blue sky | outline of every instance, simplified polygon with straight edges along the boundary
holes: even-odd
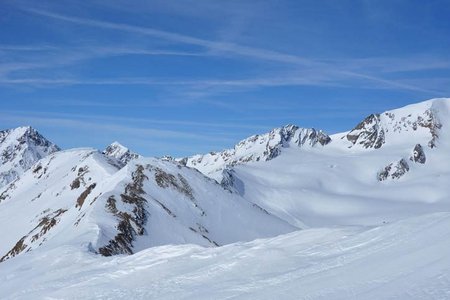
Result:
[[[0,129],[30,124],[63,148],[87,146],[102,149],[115,139],[144,155],[186,155],[231,147],[242,138],[290,123],[322,129],[329,133],[349,130],[368,114],[382,111],[436,97],[450,97],[450,1],[393,0],[329,1],[200,0],[114,1],[17,1],[2,0],[0,7]]]

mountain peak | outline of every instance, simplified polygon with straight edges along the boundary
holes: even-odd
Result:
[[[45,138],[36,130],[30,126],[23,126],[21,127],[0,131],[0,187],[5,185],[17,179],[20,175],[31,167],[35,163],[42,158],[52,153],[60,150],[60,148]]]
[[[120,152],[124,152],[129,151],[129,148],[128,148],[117,141],[114,141],[114,142],[110,144],[107,148],[109,147],[110,148],[114,149],[116,151]]]
[[[219,152],[212,152],[205,155],[197,155],[180,159],[177,160],[183,164],[197,169],[205,175],[220,181],[222,176],[222,171],[228,167],[249,162],[266,161],[270,160],[280,155],[283,148],[295,147],[308,148],[319,146],[324,146],[331,142],[331,138],[323,131],[312,128],[302,128],[293,124],[289,124],[282,127],[276,128],[267,133],[250,136],[236,144],[233,149],[230,149]]]
[[[450,109],[450,98],[438,98],[410,105],[382,113],[372,114],[367,117],[349,132],[344,137],[351,143],[350,147],[372,148],[377,149],[388,143],[389,145],[403,143],[408,140],[413,144],[418,141],[428,145],[430,148],[434,148],[439,137],[440,131],[447,116]]]
[[[120,143],[116,141],[115,141],[108,146],[107,146],[103,152],[104,155],[114,158],[120,161],[121,163],[126,164],[131,160],[139,157],[141,156],[133,152],[128,148],[124,146]]]

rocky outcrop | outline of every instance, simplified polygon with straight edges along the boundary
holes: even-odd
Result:
[[[34,243],[39,243],[40,246],[46,241],[45,237],[46,233],[52,229],[55,225],[59,223],[61,216],[68,210],[64,209],[59,209],[55,211],[50,213],[46,211],[42,212],[42,214],[46,214],[40,220],[37,226],[31,230],[28,234],[22,237],[15,245],[12,249],[7,252],[4,256],[0,258],[0,263],[6,260],[16,256],[24,251],[32,251],[30,245]]]
[[[409,165],[405,159],[402,159],[397,162],[393,163],[391,163],[385,167],[382,171],[378,173],[377,177],[379,181],[383,181],[389,179],[398,179],[404,176],[410,169]]]
[[[436,142],[439,136],[438,133],[442,126],[441,122],[438,119],[435,113],[432,109],[428,109],[430,110],[425,111],[424,117],[419,116],[415,122],[413,124],[413,128],[417,128],[417,126],[423,127],[429,129],[431,135],[431,139],[429,140],[428,145],[430,148],[434,148],[436,146]]]
[[[145,204],[147,201],[143,196],[145,193],[143,189],[144,180],[148,180],[148,177],[144,173],[144,167],[141,165],[137,165],[135,172],[132,173],[132,182],[126,185],[125,190],[120,196],[122,202],[132,207],[131,211],[123,211],[118,209],[116,200],[113,194],[108,198],[105,206],[106,210],[114,215],[118,220],[116,236],[108,242],[108,244],[99,248],[98,252],[104,256],[109,256],[119,254],[132,254],[133,242],[138,235],[142,235],[146,232],[144,227],[147,221],[148,213],[145,208]]]
[[[0,187],[4,186],[18,178],[22,174],[33,166],[37,161],[50,154],[60,150],[60,148],[46,139],[34,129],[30,127],[19,127],[19,128],[0,131]]]
[[[137,154],[133,152],[126,147],[117,142],[114,142],[106,148],[102,153],[107,156],[116,159],[123,165],[127,164],[130,160],[140,158],[139,154]]]
[[[236,175],[234,170],[230,168],[226,168],[222,173],[222,179],[220,183],[221,186],[225,189],[233,193],[236,193],[240,195],[244,195],[245,193],[245,188],[244,184]]]
[[[383,129],[380,124],[380,114],[372,114],[367,117],[361,122],[352,130],[346,135],[347,140],[351,142],[353,145],[358,144],[365,148],[373,148],[377,149],[381,147],[385,142],[385,133]]]
[[[410,160],[415,162],[418,163],[423,164],[426,162],[426,158],[425,153],[422,146],[420,144],[416,144],[416,145],[413,150],[413,152],[410,158]]]
[[[389,179],[398,179],[405,175],[406,173],[410,171],[410,167],[406,159],[403,158],[397,162],[391,163],[384,168],[383,170],[378,173],[377,177],[379,181],[383,181]],[[425,152],[423,148],[420,144],[416,144],[409,159],[411,161],[415,163],[421,164],[425,164],[426,160]]]
[[[4,260],[38,248],[43,244],[47,245],[70,244],[84,245],[90,251],[106,256],[118,254],[131,254],[151,246],[182,243],[192,243],[212,247],[242,240],[249,240],[266,235],[277,234],[293,230],[291,226],[261,211],[237,195],[226,192],[215,182],[192,169],[184,167],[173,161],[165,161],[154,158],[140,158],[127,164],[124,168],[118,168],[115,163],[118,160],[105,156],[95,149],[86,148],[61,151],[50,155],[37,163],[14,182],[0,189],[0,225],[5,230],[13,230],[11,234],[3,234],[0,260]],[[251,221],[255,217],[264,221],[268,228],[259,225]],[[240,229],[232,232],[233,225]],[[8,201],[15,202],[8,205]]]
[[[195,168],[207,176],[215,179],[220,182],[222,170],[229,167],[250,162],[266,161],[271,160],[279,156],[282,152],[282,148],[294,147],[298,147],[302,148],[307,147],[315,147],[324,146],[331,142],[331,138],[327,134],[322,131],[311,128],[303,128],[293,125],[288,125],[283,127],[274,129],[268,133],[260,135],[255,135],[241,141],[232,149],[225,150],[221,152],[211,152],[207,154],[175,159],[181,164],[186,166]]]
[[[404,135],[409,133],[412,138],[422,137],[423,135],[427,136],[427,145],[431,148],[435,148],[439,134],[439,130],[443,127],[437,116],[432,104],[427,107],[413,108],[405,108],[386,112],[382,114],[372,114],[367,117],[348,133],[344,137],[351,143],[350,148],[354,146],[359,146],[363,148],[369,148],[378,149],[388,142],[390,144],[395,143],[400,134]],[[420,130],[423,133],[417,134]],[[421,112],[419,109],[423,109]]]

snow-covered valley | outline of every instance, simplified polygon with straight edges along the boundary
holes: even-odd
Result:
[[[329,135],[320,130],[289,125],[240,141],[233,149],[181,158],[146,158],[115,142],[102,151],[86,148],[62,150],[27,127],[2,132],[1,147],[9,150],[0,168],[5,175],[1,178],[0,201],[0,299],[229,299],[233,298],[266,299],[448,299],[450,295],[450,149],[450,99],[434,99],[386,112],[369,115],[347,132]]]

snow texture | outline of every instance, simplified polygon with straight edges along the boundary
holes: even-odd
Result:
[[[150,248],[130,256],[100,257],[72,246],[61,246],[49,249],[41,249],[1,264],[0,273],[0,298],[5,299],[317,299],[449,299],[450,292],[450,213],[438,213],[413,218],[374,228],[351,227],[307,229],[273,238],[233,244],[217,248],[206,248],[196,245],[170,245]]]
[[[433,99],[387,112],[371,114],[349,131],[329,136],[321,131],[290,125],[240,141],[233,149],[181,159],[129,157],[127,148],[114,142],[104,154],[94,149],[75,149],[57,152],[50,142],[44,148],[31,137],[20,143],[21,129],[1,132],[1,145],[21,145],[20,149],[39,149],[40,155],[11,182],[0,189],[0,299],[340,299],[450,299],[450,163],[448,156],[450,149],[450,99]],[[18,161],[29,154],[20,150],[14,152]]]

